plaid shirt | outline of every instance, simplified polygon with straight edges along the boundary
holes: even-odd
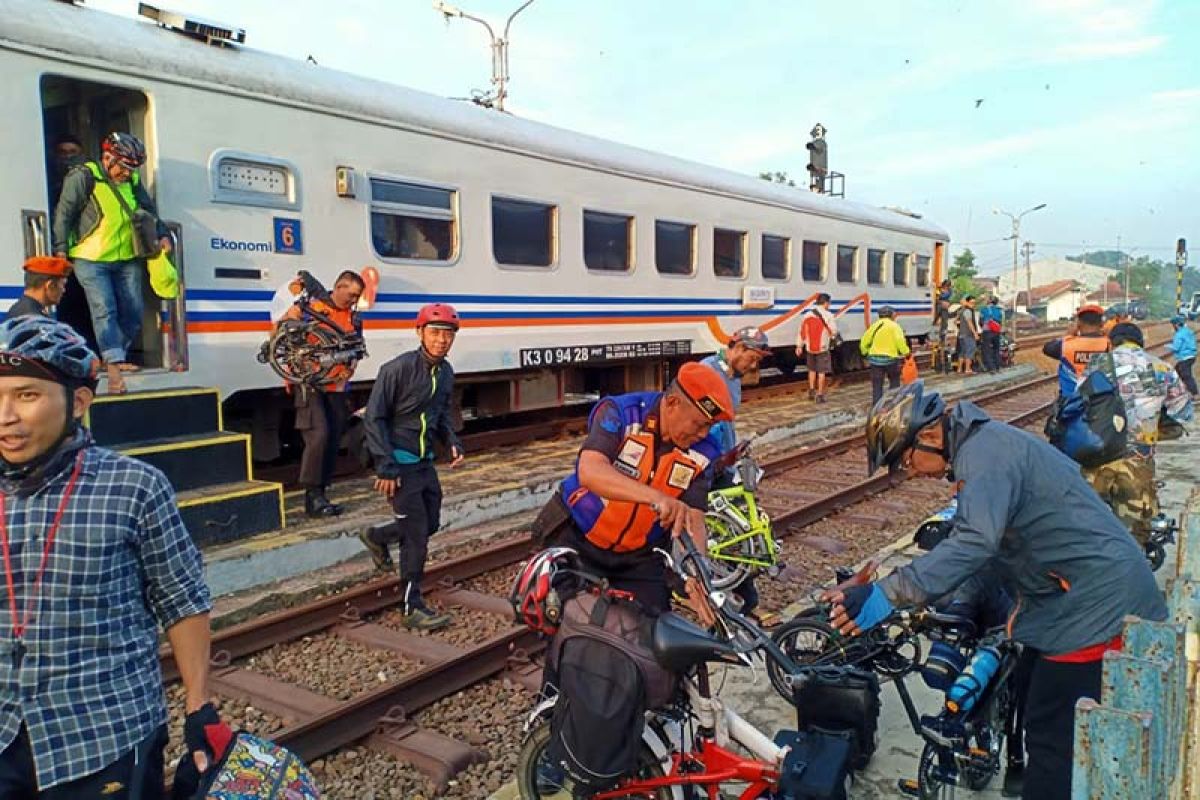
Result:
[[[209,611],[212,603],[203,576],[201,558],[179,516],[171,486],[158,469],[106,449],[87,446],[81,472],[56,536],[38,595],[30,597],[47,535],[75,460],[30,496],[6,495],[8,533],[18,615],[32,602],[31,619],[24,637],[26,652],[17,666],[9,598],[0,603],[0,751],[14,741],[23,723],[28,728],[39,786],[42,790],[95,773],[132,749],[168,719],[158,656],[158,624],[167,629],[184,618]]]

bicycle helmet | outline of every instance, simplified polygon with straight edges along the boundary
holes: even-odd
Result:
[[[100,360],[90,349],[84,339],[70,326],[42,316],[19,316],[0,323],[0,374],[21,374],[54,381],[70,388],[81,386],[95,387]]]
[[[877,402],[871,412],[866,425],[866,438],[869,474],[873,473],[883,464],[894,468],[904,452],[912,446],[920,430],[941,418],[946,408],[945,402],[937,392],[925,392],[923,380],[918,380],[888,393]]]
[[[419,328],[430,325],[436,328],[440,327],[457,331],[460,327],[460,318],[454,307],[443,303],[431,303],[422,307],[417,316],[415,327]]]
[[[769,341],[765,332],[759,327],[751,326],[739,329],[732,334],[729,341],[729,347],[740,344],[752,350],[765,353],[770,351]]]
[[[1109,333],[1109,337],[1111,342],[1114,347],[1131,342],[1135,344],[1139,347],[1144,347],[1144,336],[1140,327],[1133,323],[1129,322],[1122,322],[1115,325]]]
[[[146,160],[146,150],[141,140],[131,134],[120,132],[112,132],[102,142],[102,152],[110,153],[121,163],[131,169],[135,169],[143,165]]]
[[[511,587],[509,600],[514,612],[516,622],[521,623],[540,633],[551,636],[557,631],[561,618],[564,599],[560,594],[561,590],[578,579],[581,564],[577,553],[574,549],[565,547],[552,547],[539,552],[526,561],[516,576]]]

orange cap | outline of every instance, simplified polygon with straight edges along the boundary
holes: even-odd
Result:
[[[1103,316],[1104,310],[1099,304],[1087,304],[1082,306],[1077,310],[1076,315],[1077,317],[1086,313],[1092,313]]]
[[[36,256],[26,259],[23,265],[23,270],[27,272],[58,277],[64,277],[70,274],[73,265],[67,260],[59,257],[49,256]]]
[[[679,388],[708,419],[714,422],[723,421],[732,421],[734,417],[732,400],[726,381],[715,369],[697,362],[690,362],[683,365],[678,371],[675,381]]]

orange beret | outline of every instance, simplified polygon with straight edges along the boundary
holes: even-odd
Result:
[[[1093,313],[1101,316],[1105,313],[1103,308],[1097,304],[1087,304],[1082,306],[1077,310],[1076,315],[1077,316],[1087,313]]]
[[[23,270],[27,272],[58,277],[63,277],[70,274],[72,266],[68,260],[52,256],[37,256],[26,259],[23,265]]]
[[[680,389],[708,419],[714,422],[723,421],[732,421],[734,417],[732,400],[726,381],[715,369],[697,362],[689,362],[682,366],[676,376],[675,383]]]

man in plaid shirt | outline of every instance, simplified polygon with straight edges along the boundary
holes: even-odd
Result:
[[[181,521],[170,485],[156,468],[95,445],[80,422],[92,400],[98,359],[70,327],[45,318],[23,317],[0,323],[0,542],[6,590],[0,605],[0,799],[163,798],[167,712],[158,657],[158,625],[167,631],[186,691],[185,739],[198,769],[205,770],[211,752],[204,742],[204,726],[220,722],[207,696],[211,601],[202,577],[202,560]]]

